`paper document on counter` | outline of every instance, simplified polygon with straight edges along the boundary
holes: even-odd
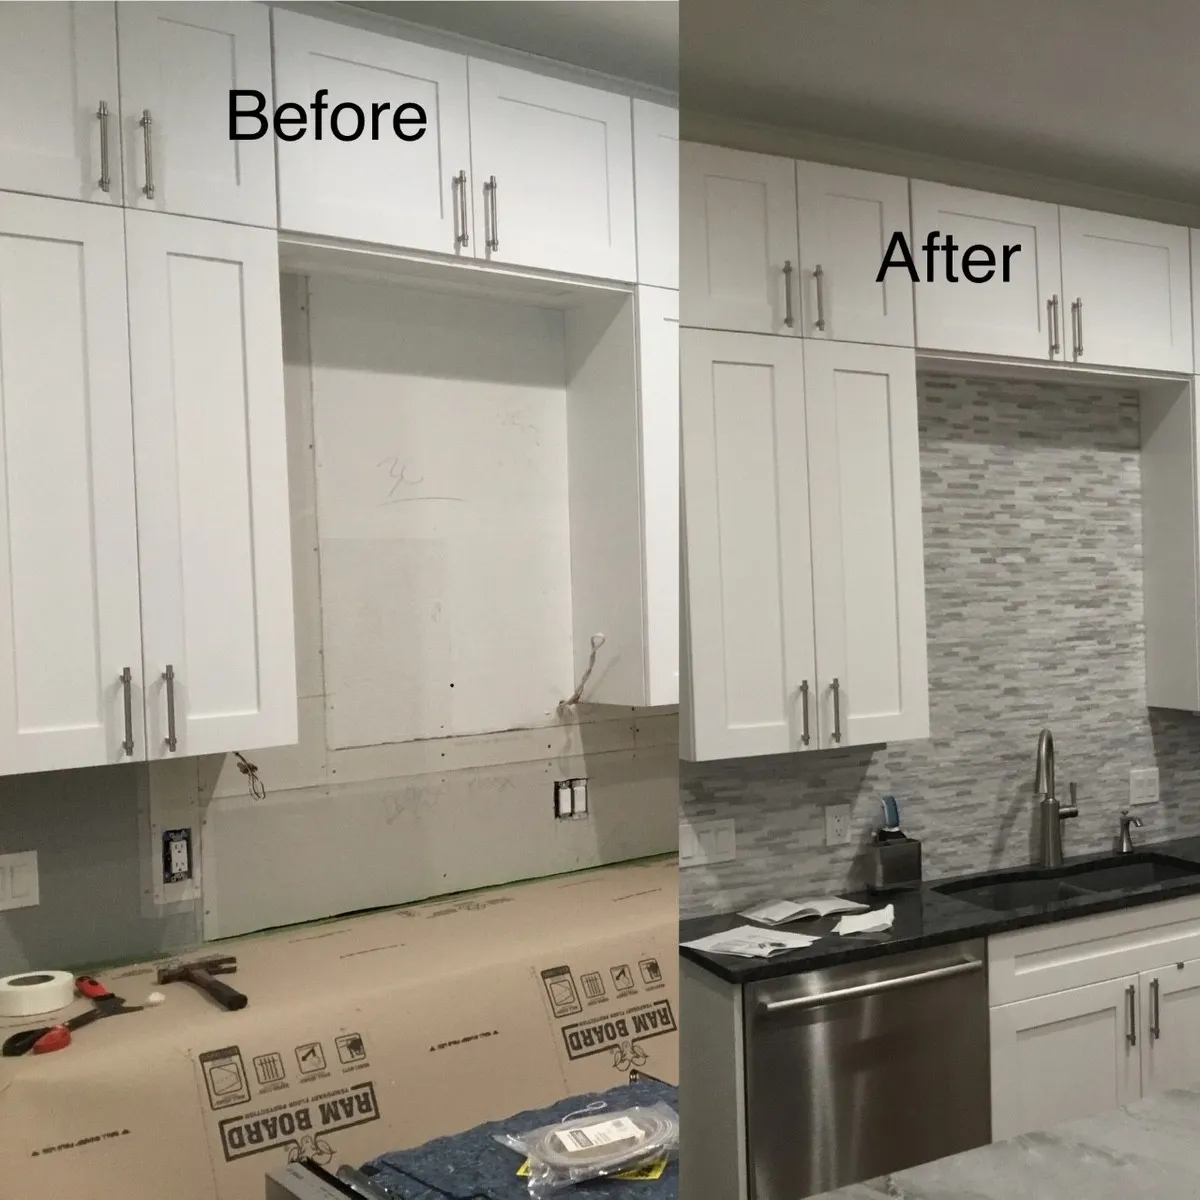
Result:
[[[774,931],[769,932],[757,927],[746,925],[688,942],[684,946],[706,952],[749,957],[769,957],[792,950],[804,948],[819,940],[816,936]]]
[[[821,917],[844,912],[858,912],[866,909],[868,905],[835,897],[817,897],[795,901],[783,900],[771,902],[743,911],[739,915],[756,922],[770,926],[783,924],[796,920]]]
[[[894,916],[894,910],[891,904],[881,909],[859,914],[845,916],[840,919],[832,932],[839,934],[872,933],[884,931],[892,927]]]

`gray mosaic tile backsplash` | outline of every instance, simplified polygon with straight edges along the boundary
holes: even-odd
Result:
[[[750,901],[836,890],[849,884],[859,844],[877,824],[881,796],[896,794],[907,833],[922,840],[926,879],[1029,861],[1033,843],[1032,786],[1037,735],[1044,725],[1054,732],[1060,795],[1076,780],[1081,815],[1063,826],[1066,854],[1099,851],[1111,844],[1120,808],[1128,804],[1130,768],[1158,766],[1161,803],[1139,808],[1145,840],[1200,834],[1200,716],[1145,707],[1138,397],[1135,392],[921,374],[919,396],[932,737],[917,743],[681,766],[681,819],[693,823],[732,818],[736,821],[737,861],[681,871],[681,912],[686,916],[737,909]],[[823,805],[851,802],[854,835],[850,846],[825,847]]]

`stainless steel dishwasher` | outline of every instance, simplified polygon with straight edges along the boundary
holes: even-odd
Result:
[[[751,1200],[796,1200],[990,1142],[989,1022],[985,943],[978,940],[799,974],[750,985],[745,991],[747,1124]]]

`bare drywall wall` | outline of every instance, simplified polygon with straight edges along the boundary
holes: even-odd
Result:
[[[232,756],[201,760],[194,785],[184,775],[155,777],[155,805],[178,805],[186,798],[169,794],[195,785],[202,813],[204,934],[213,937],[459,890],[665,853],[677,848],[678,780],[676,711],[587,706],[536,726],[453,737],[395,741],[330,736],[330,698],[325,655],[328,621],[321,556],[325,548],[314,441],[308,280],[289,274],[282,279],[301,738],[298,746],[246,751],[269,794],[255,801]],[[553,816],[552,780],[587,776],[591,814],[587,820],[563,822]],[[336,395],[325,394],[328,421],[336,421]],[[326,347],[338,345],[335,323]],[[336,377],[327,374],[322,386],[336,387]],[[571,672],[568,639],[564,670]]]

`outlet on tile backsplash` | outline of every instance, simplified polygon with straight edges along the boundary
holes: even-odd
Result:
[[[695,827],[736,820],[737,857],[681,876],[681,912],[686,916],[738,908],[750,901],[840,889],[853,882],[855,857],[879,817],[881,797],[895,794],[907,833],[922,840],[926,879],[1029,862],[1033,851],[1034,805],[1032,793],[1038,732],[1046,726],[1055,734],[1058,791],[1077,781],[1080,815],[1063,831],[1066,855],[1111,849],[1122,808],[1145,795],[1139,842],[1200,834],[1200,717],[1145,706],[1139,403],[1134,392],[1055,383],[1012,383],[924,373],[918,378],[932,737],[922,742],[681,766],[682,821]],[[831,845],[826,816],[833,805],[850,806],[849,842]]]

